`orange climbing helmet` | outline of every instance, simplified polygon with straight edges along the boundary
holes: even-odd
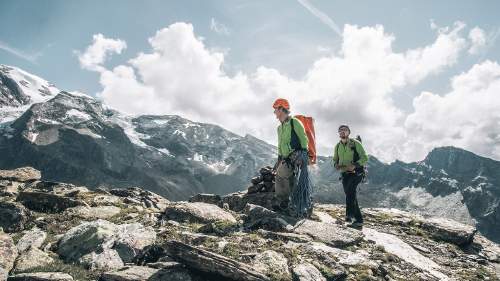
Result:
[[[274,102],[273,107],[275,109],[281,107],[287,110],[290,110],[290,106],[288,100],[281,98],[279,98]]]

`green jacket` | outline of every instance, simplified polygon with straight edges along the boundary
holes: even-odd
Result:
[[[341,166],[345,166],[353,164],[354,152],[351,146],[355,145],[354,146],[359,156],[359,160],[357,162],[360,166],[364,166],[368,160],[368,156],[365,151],[362,145],[358,140],[354,139],[350,139],[345,145],[341,141],[335,146],[333,160],[334,163],[338,163]]]
[[[292,117],[283,123],[277,128],[278,136],[278,155],[285,158],[289,156],[293,151],[291,144],[291,125],[290,121],[294,122],[294,129],[297,136],[300,142],[301,148],[307,150],[308,146],[308,139],[303,126],[301,122],[297,119]]]

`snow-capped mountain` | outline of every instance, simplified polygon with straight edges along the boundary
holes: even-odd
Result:
[[[34,103],[43,102],[55,96],[59,91],[54,85],[41,78],[26,72],[18,68],[2,65],[0,63],[0,106],[2,109],[0,112],[0,124],[6,122],[11,121],[18,117]]]
[[[173,200],[185,199],[197,193],[212,193],[223,194],[247,189],[250,180],[262,166],[274,164],[276,151],[275,147],[249,135],[242,137],[215,125],[193,122],[178,116],[130,116],[112,109],[101,102],[87,95],[61,91],[42,79],[13,67],[0,66],[0,169],[9,169],[25,166],[32,166],[42,171],[45,180],[61,181],[93,187],[105,186],[122,187],[138,186],[155,192]],[[382,163],[374,157],[370,157],[368,181],[360,186],[359,200],[363,207],[393,207],[429,215],[446,217],[470,224],[477,224],[478,229],[492,240],[500,241],[500,162],[485,158],[457,148],[446,147],[434,149],[423,161],[412,163],[397,161],[390,164]],[[345,203],[345,196],[339,181],[339,175],[331,166],[331,157],[318,157],[318,165],[311,168],[315,185],[316,201],[332,203]]]
[[[243,189],[259,167],[267,165],[274,160],[275,147],[248,135],[241,137],[215,125],[192,122],[178,116],[128,116],[110,108],[90,96],[62,91],[57,93],[54,86],[45,96],[35,92],[33,87],[24,89],[22,85],[27,78],[31,78],[28,85],[37,85],[43,89],[49,83],[14,68],[3,66],[2,76],[3,86],[0,99],[10,101],[1,105],[1,112],[10,114],[0,126],[0,167],[6,168],[28,165],[42,170],[48,180],[65,181],[95,187],[105,185],[129,187],[138,186],[151,190],[172,199],[186,199],[191,195],[202,192],[227,193]],[[13,96],[20,97],[13,102]]]

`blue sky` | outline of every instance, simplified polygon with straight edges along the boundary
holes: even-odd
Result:
[[[318,46],[338,48],[340,37],[295,1],[156,1],[152,0],[144,1],[118,0],[97,1],[51,0],[47,1],[25,0],[8,1],[4,0],[0,2],[0,26],[9,27],[0,29],[0,41],[29,56],[37,56],[34,63],[0,49],[0,62],[21,67],[55,83],[61,88],[82,91],[92,95],[100,89],[96,75],[81,69],[73,51],[84,49],[90,42],[93,34],[100,33],[112,38],[118,37],[127,41],[128,47],[123,56],[109,63],[111,64],[126,60],[140,51],[148,48],[147,40],[157,30],[177,21],[193,23],[196,34],[206,39],[206,44],[214,48],[228,49],[226,71],[251,70],[262,65],[276,68],[285,73],[295,76],[303,75],[313,61],[321,55],[317,50]],[[311,2],[321,9],[340,25],[347,23],[368,26],[382,23],[387,31],[396,35],[395,50],[409,48],[433,40],[434,33],[428,28],[431,18],[439,25],[448,25],[458,20],[490,30],[500,29],[500,18],[497,13],[500,9],[500,3],[495,1],[325,1],[316,0]],[[210,25],[212,17],[230,30],[230,36],[221,35],[211,30]],[[497,43],[485,56],[496,60],[500,60],[500,47]],[[442,75],[449,75],[458,72],[477,58],[473,58]],[[447,83],[433,78],[429,83],[432,87],[443,88]]]
[[[126,65],[140,53],[152,53],[152,48],[148,40],[158,31],[179,22],[192,24],[195,35],[209,52],[219,52],[225,56],[220,68],[231,80],[241,73],[250,78],[255,76],[260,66],[275,70],[288,79],[299,82],[303,81],[318,60],[336,53],[339,57],[344,38],[302,4],[307,3],[325,15],[343,30],[346,25],[374,28],[378,25],[383,27],[384,35],[395,37],[391,46],[394,53],[403,53],[411,49],[425,48],[436,40],[439,28],[452,28],[458,20],[466,25],[461,36],[466,40],[471,29],[478,26],[486,36],[486,44],[475,55],[466,55],[469,46],[463,46],[462,55],[455,61],[424,77],[417,82],[405,83],[390,90],[390,101],[402,114],[400,124],[411,122],[405,116],[415,111],[414,100],[424,92],[430,92],[442,97],[452,91],[451,78],[470,71],[473,66],[488,60],[494,62],[500,61],[500,42],[496,39],[500,32],[500,2],[496,1],[325,1],[319,0],[299,1],[152,1],[137,1],[121,0],[95,1],[51,0],[47,1],[25,0],[10,1],[1,0],[0,8],[0,63],[19,67],[55,83],[60,89],[80,91],[106,99],[106,85],[101,84],[102,74],[80,66],[78,54],[82,54],[92,42],[93,35],[101,34],[106,38],[119,39],[127,43],[121,54],[108,55],[102,65],[109,70],[116,66]],[[150,112],[146,111],[142,113],[179,113],[196,120],[221,123],[218,118],[206,118],[201,112],[185,111]],[[253,134],[272,142],[273,136],[269,131],[248,130]],[[489,153],[463,140],[456,144],[483,154]],[[360,132],[371,137],[366,121],[359,121]],[[224,126],[244,135],[245,130],[233,124],[222,122]],[[446,137],[438,144],[454,144],[451,137]],[[323,150],[327,151],[332,134],[327,136]],[[342,121],[337,119],[323,126],[329,128]],[[411,159],[422,157],[423,152],[413,152]],[[386,155],[385,159],[391,160],[402,155]],[[496,134],[489,143],[497,147]],[[136,65],[136,76],[143,77]],[[331,80],[337,77],[334,71]],[[301,105],[301,110],[310,108]],[[376,151],[381,154],[384,147]],[[436,27],[431,29],[431,21]],[[257,87],[250,82],[250,87]]]

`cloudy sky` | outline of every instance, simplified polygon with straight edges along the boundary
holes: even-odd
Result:
[[[6,0],[0,3],[0,63],[17,66],[53,82],[61,89],[83,92],[95,96],[114,108],[132,114],[177,114],[193,120],[218,124],[241,135],[250,134],[276,144],[276,122],[271,106],[274,99],[282,97],[290,99],[293,113],[310,115],[315,118],[319,151],[324,155],[330,154],[338,138],[336,132],[339,124],[350,124],[354,134],[361,134],[368,152],[387,162],[397,160],[420,161],[435,146],[455,145],[494,159],[500,159],[500,25],[500,1],[335,1],[331,0],[215,1],[112,1]]]

